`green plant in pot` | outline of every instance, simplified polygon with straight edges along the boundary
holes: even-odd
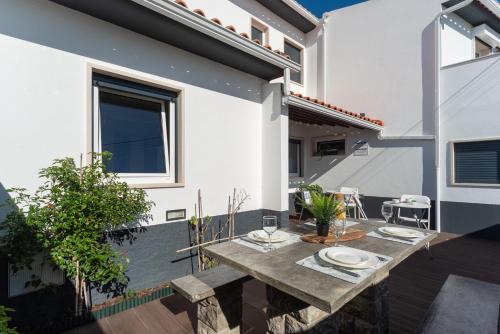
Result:
[[[343,213],[344,209],[342,203],[336,200],[333,194],[331,195],[327,195],[319,193],[313,192],[311,194],[311,204],[302,203],[315,218],[316,220],[316,225],[318,236],[328,236],[330,222],[338,216]]]

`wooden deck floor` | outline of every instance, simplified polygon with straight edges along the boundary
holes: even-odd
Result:
[[[433,243],[431,249],[434,258],[430,258],[425,250],[417,252],[392,271],[390,277],[390,307],[391,311],[390,322],[390,333],[413,333],[436,295],[449,274],[454,274],[478,279],[494,283],[500,284],[500,242],[491,241],[469,237],[459,237],[454,235],[442,233]],[[195,333],[196,326],[195,307],[178,295],[167,298],[149,303],[71,331],[72,334],[109,333],[135,333]],[[244,333],[264,333],[264,319],[265,296],[264,285],[252,279],[244,285]]]

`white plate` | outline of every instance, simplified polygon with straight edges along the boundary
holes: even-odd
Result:
[[[339,246],[341,247],[335,247],[325,248],[319,251],[318,256],[323,260],[334,265],[344,267],[356,269],[362,269],[371,268],[375,266],[379,263],[379,259],[374,255],[370,253],[350,248]],[[354,262],[361,260],[362,261],[355,264],[346,263],[345,261],[349,261]],[[350,254],[349,259],[347,254]]]
[[[263,230],[255,230],[255,231],[248,232],[247,237],[255,241],[260,242],[268,242],[269,238],[268,234]],[[277,231],[272,234],[271,239],[271,243],[277,243],[285,241],[289,239],[289,234],[282,231],[277,230]]]
[[[411,229],[406,228],[394,227],[382,227],[378,229],[379,231],[386,235],[398,237],[403,238],[413,239],[415,238],[424,237],[425,236],[422,232]]]
[[[343,263],[347,265],[359,265],[368,261],[369,257],[365,254],[358,252],[354,252],[346,250],[342,250],[338,251],[334,249],[331,249],[326,252],[326,256],[335,261]]]

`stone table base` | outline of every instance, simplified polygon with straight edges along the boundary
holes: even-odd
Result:
[[[239,334],[242,317],[242,282],[237,282],[217,289],[215,295],[203,300],[198,303],[197,318],[198,316],[197,327],[198,325],[197,334]]]
[[[268,303],[267,312],[268,333],[278,334],[291,333],[371,333],[375,334],[388,333],[388,327],[389,307],[387,278],[379,283],[368,288],[345,305],[334,314],[330,314],[321,310],[270,286],[266,286]]]

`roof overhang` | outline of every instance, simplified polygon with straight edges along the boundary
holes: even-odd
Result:
[[[301,69],[300,65],[272,51],[253,42],[226,28],[171,1],[155,0],[50,0],[62,5],[155,39],[234,68],[267,80],[275,79],[283,76],[284,69],[289,68],[293,71],[297,71]]]
[[[478,26],[485,24],[492,28],[496,31],[500,33],[500,5],[494,0],[475,0],[470,4],[464,7],[465,8],[458,9],[455,13],[473,26]],[[464,0],[449,0],[445,2],[444,1],[443,6],[447,8],[451,7],[463,1]]]
[[[313,30],[319,25],[320,21],[318,18],[303,7],[295,0],[256,0],[260,3],[274,13],[286,21],[290,23],[305,33],[309,32]]]
[[[307,100],[291,95],[284,97],[284,103],[290,106],[289,111],[289,115],[290,119],[307,123],[308,121],[314,124],[322,125],[324,124],[329,125],[350,126],[362,129],[368,129],[380,132],[383,130],[383,126],[375,124],[372,122],[357,118],[349,115],[334,111],[329,108]]]
[[[485,24],[481,24],[483,25],[478,26],[473,29],[473,35],[479,38],[483,41],[487,43],[492,47],[500,47],[500,34],[495,31]]]

